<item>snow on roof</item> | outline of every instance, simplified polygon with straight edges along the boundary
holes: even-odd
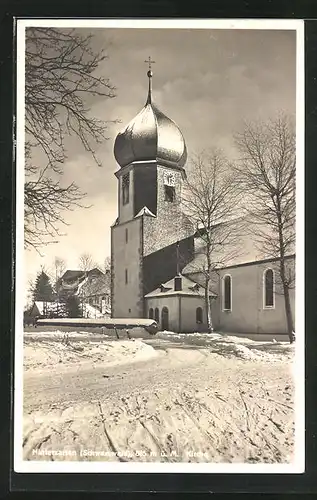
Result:
[[[77,294],[83,295],[87,297],[99,295],[110,295],[110,275],[102,275],[97,277],[89,276],[78,286]]]
[[[88,281],[88,277],[85,278],[85,279],[80,282],[78,286],[77,291],[77,292],[75,293],[80,294],[80,292],[85,283]]]
[[[143,215],[154,217],[156,217],[155,214],[152,213],[148,208],[149,207],[144,206],[135,216],[135,218],[139,217]]]
[[[174,278],[173,278],[153,291],[145,295],[145,298],[168,296],[176,295],[189,296],[204,297],[204,293],[205,291],[204,287],[195,282],[187,277],[182,275],[182,290],[178,291],[175,291],[174,284]]]
[[[43,315],[44,313],[51,312],[56,312],[63,304],[57,302],[49,301],[35,301],[34,304],[37,308],[40,315]]]
[[[38,325],[48,325],[65,326],[69,325],[88,326],[101,326],[110,327],[115,326],[119,328],[138,327],[146,327],[155,326],[157,322],[153,319],[135,318],[56,318],[52,319],[42,319],[38,321]]]

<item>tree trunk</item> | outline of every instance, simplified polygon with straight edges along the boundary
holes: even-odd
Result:
[[[287,325],[287,330],[290,342],[291,343],[295,342],[294,328],[291,308],[289,288],[285,278],[285,263],[284,259],[281,259],[280,268],[280,274],[283,287],[284,302],[285,310]]]
[[[205,296],[205,306],[207,323],[208,333],[213,333],[213,329],[211,313],[211,309],[210,292],[210,276],[206,277]]]
[[[289,289],[290,288],[286,287],[285,286],[284,291],[285,309],[287,322],[288,334],[290,342],[292,344],[295,340],[294,328],[292,314],[290,302]]]
[[[290,302],[289,287],[289,283],[287,282],[285,268],[285,253],[284,236],[282,227],[283,227],[281,215],[281,203],[279,197],[277,200],[277,215],[279,235],[280,266],[280,276],[283,288],[284,302],[286,316],[287,326],[287,330],[289,338],[290,343],[293,343],[295,340],[294,329]]]
[[[287,325],[287,330],[289,338],[290,343],[293,343],[295,339],[293,322],[290,301],[289,287],[288,283],[286,279],[285,266],[285,258],[284,249],[282,245],[280,247],[280,276],[283,288],[284,303]],[[283,242],[283,239],[280,234],[280,242]]]

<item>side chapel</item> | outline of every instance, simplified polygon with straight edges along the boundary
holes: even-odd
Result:
[[[186,143],[182,133],[174,121],[161,112],[153,101],[151,61],[149,57],[148,90],[145,105],[141,110],[115,139],[114,155],[120,169],[115,174],[118,181],[118,217],[111,228],[111,292],[112,318],[155,318],[161,330],[169,330],[177,332],[192,332],[207,331],[204,294],[205,290],[201,268],[203,257],[199,249],[201,242],[182,210],[181,195],[184,180],[186,175],[185,168],[187,157]],[[246,234],[241,246],[243,250],[224,268],[218,269],[214,277],[214,290],[211,297],[211,311],[214,331],[250,333],[287,333],[283,296],[279,292],[276,280],[278,264],[275,260],[259,256],[251,237]],[[295,267],[295,254],[288,256],[290,268]],[[291,290],[292,311],[294,315],[294,294]]]

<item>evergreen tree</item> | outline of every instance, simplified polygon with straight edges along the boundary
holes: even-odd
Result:
[[[42,270],[38,275],[35,281],[34,287],[33,290],[33,300],[36,301],[41,301],[46,302],[53,301],[54,299],[54,294],[52,286],[50,282],[50,280],[47,274]]]
[[[81,312],[80,303],[79,297],[75,295],[71,296],[69,296],[66,302],[66,308],[68,316],[68,317],[73,318],[78,318],[82,316]]]

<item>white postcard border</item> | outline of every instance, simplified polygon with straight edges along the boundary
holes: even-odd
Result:
[[[14,384],[14,471],[29,473],[114,473],[243,473],[252,474],[256,473],[285,474],[303,473],[305,469],[305,352],[305,295],[304,272],[304,204],[305,200],[304,179],[304,130],[305,120],[304,111],[305,107],[304,92],[304,21],[280,19],[243,19],[236,20],[224,19],[218,20],[206,19],[87,19],[17,19],[17,84],[16,88],[17,106],[16,115],[17,119],[16,146],[16,233],[15,282],[16,286],[15,301],[15,346],[14,359],[15,363]],[[224,464],[202,463],[84,462],[65,462],[24,461],[22,455],[23,433],[23,324],[24,210],[24,148],[25,134],[24,127],[25,41],[25,28],[29,26],[38,26],[68,28],[176,29],[202,29],[295,30],[297,35],[296,54],[296,143],[297,157],[296,202],[297,208],[296,221],[296,339],[294,368],[295,390],[295,458],[291,464]]]

